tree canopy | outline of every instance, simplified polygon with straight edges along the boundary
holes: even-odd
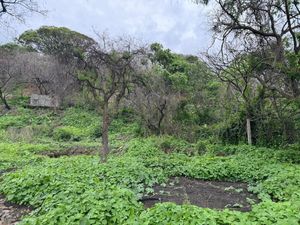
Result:
[[[92,38],[80,33],[69,29],[64,27],[44,26],[36,30],[29,30],[20,35],[17,41],[24,46],[25,46],[42,53],[47,54],[53,55],[65,60],[72,58],[82,59],[84,54],[95,42]]]

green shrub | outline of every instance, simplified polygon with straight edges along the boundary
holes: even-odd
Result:
[[[34,163],[33,162],[40,159],[38,156],[30,153],[32,149],[41,149],[46,150],[50,146],[46,145],[36,144],[16,143],[7,143],[3,142],[1,143],[0,144],[0,171],[9,169],[14,168],[18,168],[23,166],[30,162]]]
[[[19,116],[13,115],[5,115],[0,117],[0,129],[6,129],[10,127],[22,127],[28,124],[30,120],[30,119],[29,115]]]
[[[202,155],[206,153],[208,149],[207,148],[207,143],[205,141],[199,140],[196,144],[195,148],[196,148],[197,153],[200,155]]]
[[[101,126],[96,124],[96,125],[91,126],[88,128],[88,132],[90,136],[90,137],[95,138],[100,138],[102,135],[102,128]]]
[[[78,141],[82,140],[82,139],[85,135],[82,130],[82,129],[74,127],[69,126],[65,126],[63,127],[59,127],[54,130],[53,135],[54,139],[60,141]]]
[[[164,151],[164,152],[169,153],[173,152],[189,154],[192,152],[193,148],[191,144],[184,140],[180,139],[170,136],[162,136],[158,138],[157,138],[156,142],[157,142],[158,147]]]
[[[300,164],[300,149],[294,148],[288,148],[288,149],[277,151],[277,156],[280,161],[283,162],[293,163]]]

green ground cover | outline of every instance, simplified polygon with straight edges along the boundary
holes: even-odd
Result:
[[[77,108],[71,108],[65,111],[53,112],[46,110],[37,110],[20,108],[11,113],[0,117],[0,171],[15,169],[1,176],[0,181],[0,193],[5,195],[7,200],[15,203],[34,206],[35,210],[24,218],[21,223],[26,225],[43,224],[128,224],[160,225],[187,224],[278,224],[295,225],[300,223],[300,151],[296,148],[280,149],[258,148],[241,145],[237,146],[225,146],[208,144],[204,141],[196,143],[191,143],[171,137],[140,137],[137,133],[137,125],[133,123],[126,123],[121,119],[114,120],[110,132],[112,153],[106,164],[99,164],[99,156],[66,156],[58,158],[51,158],[37,154],[46,151],[63,151],[70,147],[78,146],[98,149],[100,145],[101,130],[97,128],[101,120],[97,113]],[[143,205],[139,200],[142,196],[153,191],[152,185],[166,183],[169,177],[182,176],[203,180],[226,181],[240,181],[249,183],[249,190],[257,194],[262,201],[253,207],[252,211],[244,213],[227,209],[220,211],[203,208],[187,204],[183,205],[177,205],[173,203],[160,203],[149,209],[144,209]]]

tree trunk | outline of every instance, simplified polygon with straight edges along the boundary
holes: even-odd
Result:
[[[8,104],[6,99],[5,96],[4,97],[1,91],[0,92],[0,98],[2,101],[4,105],[7,110],[10,110],[11,108]]]
[[[100,151],[100,158],[102,163],[104,163],[108,160],[107,159],[109,152],[109,143],[108,138],[109,120],[108,102],[107,100],[104,104],[103,109],[103,113],[102,130],[102,148]]]
[[[298,87],[298,83],[296,79],[295,78],[291,78],[291,85],[293,93],[293,95],[295,98],[299,97],[300,93],[298,92],[300,92]]]
[[[246,129],[247,133],[248,145],[252,145],[252,138],[251,125],[251,121],[249,117],[247,117],[246,122]]]
[[[167,103],[167,102],[165,99],[164,101],[160,106],[158,109],[159,109],[160,115],[159,121],[158,124],[158,135],[162,134],[161,133],[161,124],[165,116],[165,111],[164,113]]]

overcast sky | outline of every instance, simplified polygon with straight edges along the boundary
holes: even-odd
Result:
[[[13,39],[17,35],[28,29],[36,29],[43,25],[64,26],[90,36],[94,36],[94,30],[101,32],[105,32],[113,36],[128,35],[132,36],[147,43],[159,42],[174,51],[187,54],[196,54],[207,49],[211,43],[211,35],[209,31],[209,13],[211,7],[193,4],[191,0],[71,0],[46,0],[38,0],[41,6],[48,11],[47,16],[35,15],[26,17],[26,24],[22,24],[15,22],[10,22],[10,26],[14,28],[0,33],[0,41],[3,43]]]

